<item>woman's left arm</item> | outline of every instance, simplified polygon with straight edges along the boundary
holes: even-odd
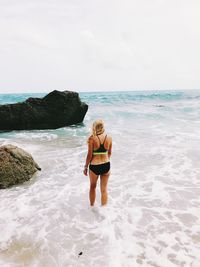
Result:
[[[92,159],[93,153],[93,139],[91,135],[88,140],[88,151],[85,164],[84,169],[84,174],[87,175],[88,166]]]

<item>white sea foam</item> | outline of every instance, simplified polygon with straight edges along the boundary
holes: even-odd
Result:
[[[91,103],[84,125],[77,127],[68,127],[56,130],[16,132],[0,135],[0,144],[13,143],[29,151],[42,168],[42,172],[37,173],[31,180],[22,185],[8,189],[0,191],[0,226],[2,230],[0,237],[0,267],[56,267],[77,266],[142,267],[199,267],[200,258],[199,254],[200,244],[200,187],[199,146],[200,136],[198,98],[189,102],[185,100],[174,102],[160,101],[142,102],[120,101],[115,104]],[[104,118],[108,131],[113,136],[113,153],[111,162],[112,172],[108,185],[109,202],[107,207],[100,207],[100,194],[98,190],[95,207],[91,208],[88,199],[89,179],[81,174],[87,150],[86,139],[89,133],[91,122],[97,118]]]

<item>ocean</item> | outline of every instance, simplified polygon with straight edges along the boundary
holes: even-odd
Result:
[[[0,191],[0,267],[132,267],[200,267],[200,261],[200,142],[200,91],[196,90],[178,91],[96,92],[79,93],[81,100],[87,103],[89,107],[83,123],[54,130],[14,131],[0,133],[0,145],[11,144],[16,145],[31,153],[35,160],[43,170],[35,174],[31,180],[23,184]],[[108,186],[108,205],[101,208],[99,186],[98,182],[96,203],[93,208],[89,206],[89,178],[83,175],[83,168],[87,152],[87,138],[90,134],[92,122],[100,118],[104,120],[107,133],[113,137],[113,151],[111,161],[111,173]],[[17,102],[22,101],[31,96],[41,97],[46,94],[0,94],[0,104]]]

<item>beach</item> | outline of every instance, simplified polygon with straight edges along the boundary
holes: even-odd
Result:
[[[200,267],[200,250],[200,167],[199,163],[200,153],[199,147],[200,139],[200,91],[196,90],[165,91],[83,92],[79,93],[81,100],[87,103],[89,107],[83,123],[53,130],[36,130],[0,132],[0,145],[11,144],[16,145],[31,153],[35,160],[43,170],[35,174],[31,180],[23,184],[6,189],[0,191],[0,225],[1,229],[0,240],[0,267],[76,267],[80,266],[133,267]],[[91,133],[91,126],[93,121],[100,118],[104,120],[107,133],[113,137],[113,151],[111,159],[111,174],[108,186],[108,203],[106,207],[101,207],[100,202],[99,183],[97,190],[97,197],[95,206],[90,208],[88,199],[89,185],[89,178],[83,175],[83,169],[87,152],[87,138]],[[11,103],[23,101],[30,96],[42,97],[45,93],[39,94],[0,94],[0,104]]]

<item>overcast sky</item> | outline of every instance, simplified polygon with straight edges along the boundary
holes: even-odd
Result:
[[[171,89],[200,89],[200,0],[195,0],[0,0],[0,93],[13,92],[47,92],[55,89],[62,90],[66,89],[80,91],[122,90]]]

